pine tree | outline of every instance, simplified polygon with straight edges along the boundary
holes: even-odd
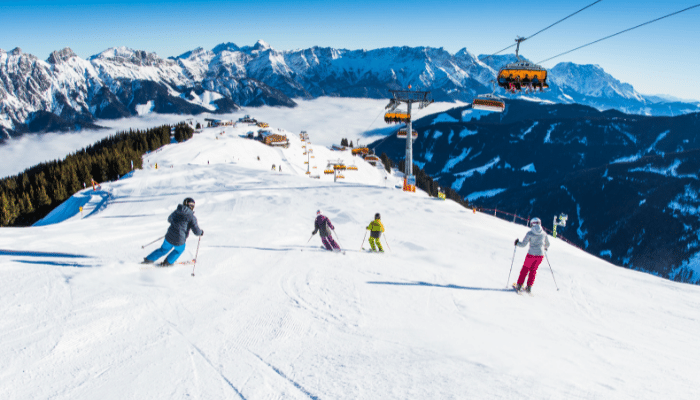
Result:
[[[67,174],[67,182],[66,187],[69,195],[75,194],[81,189],[81,185],[79,180],[77,176],[76,169],[74,168],[69,168]]]
[[[386,153],[383,152],[380,157],[381,160],[387,171],[387,172],[391,173],[391,168],[393,165],[393,163]]]
[[[0,196],[0,226],[10,226],[15,220],[19,214],[19,209],[15,201],[14,197],[7,195],[4,191]]]
[[[24,214],[30,214],[34,212],[35,210],[31,201],[29,193],[25,192],[22,199],[21,208],[21,213]]]
[[[52,196],[54,200],[58,203],[62,202],[64,200],[68,197],[65,187],[62,183],[61,181],[56,181],[58,182],[55,182],[52,188]]]
[[[41,186],[40,186],[36,192],[36,195],[35,204],[37,204],[41,207],[43,207],[51,205],[51,199],[46,192],[45,187]]]

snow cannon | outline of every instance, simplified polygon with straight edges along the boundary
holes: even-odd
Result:
[[[553,225],[553,237],[556,238],[557,232],[557,226],[565,227],[569,216],[563,213],[558,216],[559,221],[557,221],[557,216],[554,216]]]

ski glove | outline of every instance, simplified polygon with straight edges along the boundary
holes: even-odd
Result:
[[[519,241],[519,239],[516,239],[514,243],[514,245],[518,245]]]

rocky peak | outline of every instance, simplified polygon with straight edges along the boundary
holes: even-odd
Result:
[[[271,48],[271,46],[263,40],[258,40],[252,49],[255,50],[266,50]]]
[[[17,47],[10,52],[11,55],[13,55],[17,56],[22,55],[22,51],[21,48]]]
[[[212,49],[212,52],[217,54],[222,52],[225,51],[233,52],[235,51],[239,51],[240,49],[236,44],[229,42],[227,43],[222,43],[218,45]]]
[[[245,46],[241,48],[240,47],[240,51],[247,52],[247,53],[256,52],[263,52],[263,51],[271,49],[271,47],[269,44],[262,40],[258,40],[253,46]]]
[[[156,53],[150,53],[143,50],[135,50],[122,46],[120,47],[116,47],[110,48],[97,55],[90,57],[90,60],[100,59],[104,60],[108,60],[113,62],[128,63],[144,66],[156,66],[161,64],[163,60],[158,57]]]
[[[51,64],[59,64],[67,60],[72,57],[74,57],[77,55],[69,48],[67,47],[63,49],[58,51],[53,51],[48,58],[47,62]]]

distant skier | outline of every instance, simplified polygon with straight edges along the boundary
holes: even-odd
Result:
[[[321,213],[321,210],[317,210],[317,215],[314,224],[315,228],[313,232],[312,231],[312,236],[319,232],[323,244],[326,249],[330,251],[336,250],[340,250],[340,248],[334,240],[332,236],[332,230],[334,230],[334,227],[329,219]]]
[[[377,251],[375,244],[379,252],[384,252],[383,248],[380,241],[381,233],[384,232],[384,227],[380,219],[381,218],[379,213],[376,213],[373,221],[369,225],[366,229],[371,231],[369,240],[370,246],[372,251]]]
[[[523,241],[515,240],[515,245],[521,247],[530,246],[518,279],[517,284],[513,285],[516,290],[520,292],[527,276],[528,277],[527,284],[525,291],[530,293],[533,285],[538,267],[542,261],[545,253],[550,245],[547,234],[541,226],[541,222],[539,218],[534,218],[530,221],[531,229],[525,236]]]
[[[184,251],[186,246],[186,242],[190,229],[196,236],[203,236],[203,231],[199,227],[193,210],[195,206],[195,201],[188,197],[177,208],[168,218],[168,222],[171,224],[168,230],[163,243],[161,247],[144,258],[142,264],[152,264],[158,259],[166,254],[172,249],[173,250],[162,263],[158,264],[160,266],[169,266],[175,263],[176,261]]]

